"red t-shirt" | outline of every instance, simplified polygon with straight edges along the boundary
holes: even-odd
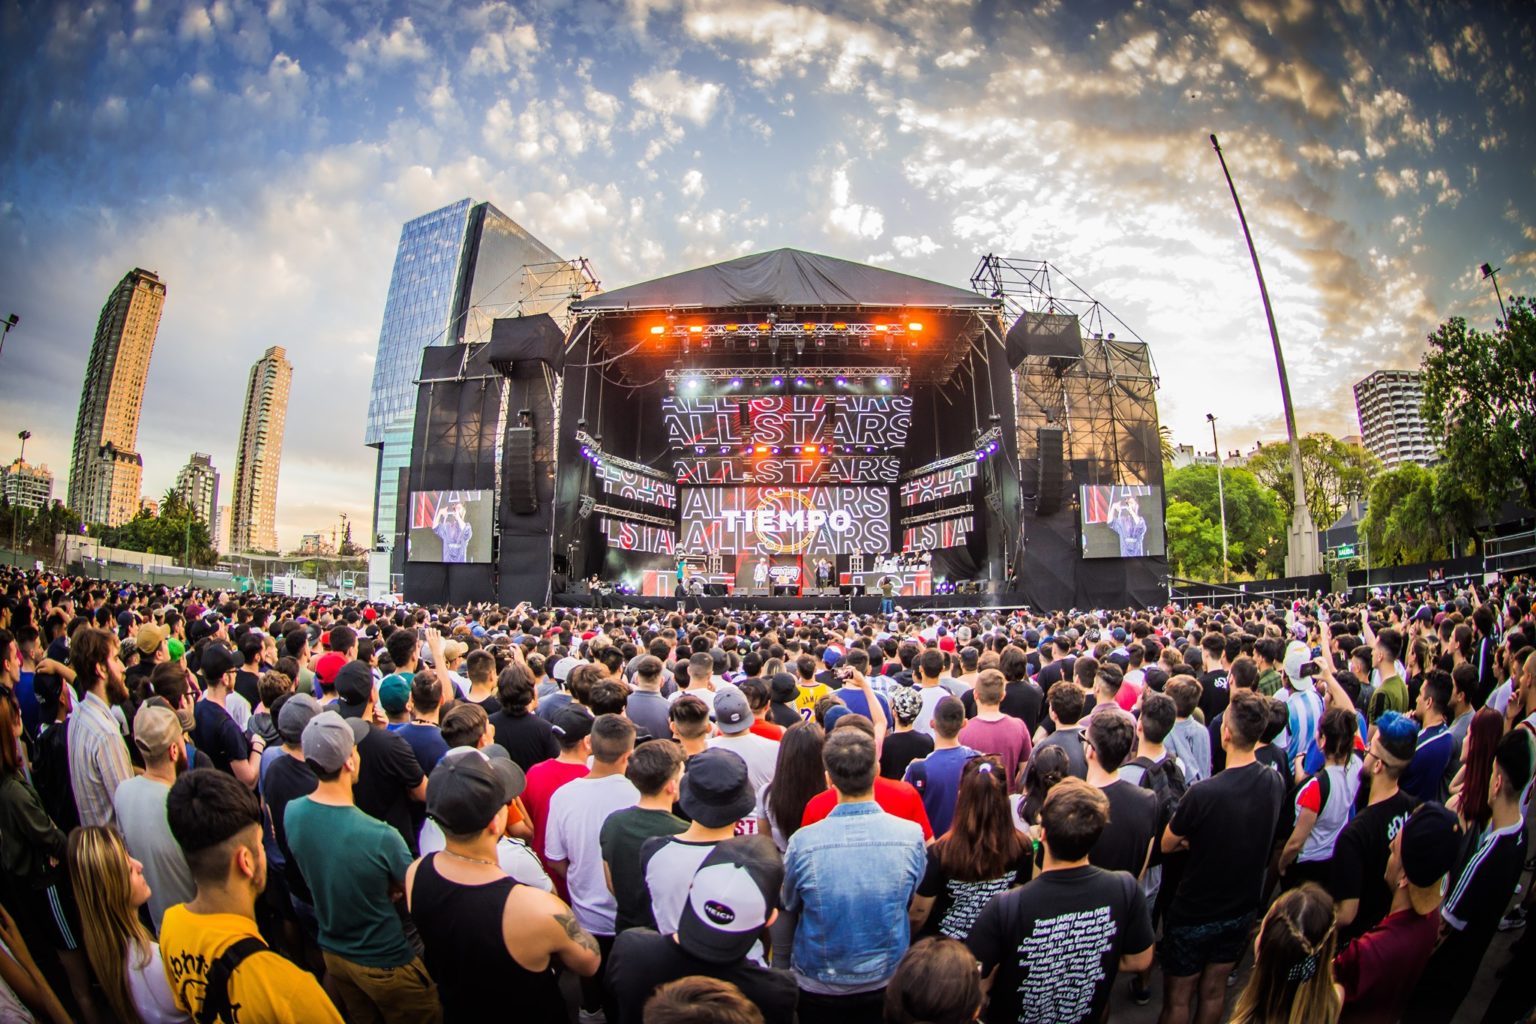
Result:
[[[753,734],[761,736],[776,741],[781,741],[785,731],[783,727],[762,719],[755,719],[749,730]]]
[[[925,840],[933,838],[933,832],[922,800],[916,789],[908,783],[876,776],[874,787],[875,802],[887,813],[920,824]],[[807,805],[802,822],[802,827],[825,819],[837,804],[837,793],[830,788],[814,796]]]
[[[1335,978],[1345,991],[1345,1002],[1340,1024],[1390,1024],[1399,1020],[1433,952],[1438,937],[1440,914],[1419,915],[1409,908],[1388,915],[1376,926],[1350,943],[1335,959]]]
[[[544,852],[544,834],[550,803],[555,792],[564,785],[576,779],[585,777],[590,771],[585,764],[562,762],[556,759],[549,759],[532,765],[526,773],[526,783],[522,798],[527,809],[534,834],[533,847],[541,861],[545,861]]]

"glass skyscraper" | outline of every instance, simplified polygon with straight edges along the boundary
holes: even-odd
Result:
[[[589,280],[572,270],[572,287],[550,289],[550,278],[565,261],[491,204],[465,199],[407,222],[402,229],[381,327],[364,443],[378,450],[373,535],[390,548],[394,546],[400,471],[409,467],[421,354],[428,346],[488,342],[494,318],[547,312],[560,317],[571,299],[590,290]]]

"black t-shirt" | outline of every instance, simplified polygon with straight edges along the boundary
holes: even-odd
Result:
[[[1043,693],[1048,693],[1051,686],[1058,682],[1072,678],[1072,672],[1075,665],[1075,657],[1060,657],[1041,668],[1034,679]]]
[[[1148,909],[1139,884],[1127,874],[1084,866],[1045,872],[1024,887],[993,899],[982,911],[966,942],[986,975],[996,968],[998,972],[984,1018],[987,1024],[1015,1024],[1020,1021],[1048,1021],[1070,1024],[1102,1020],[1122,956],[1146,951],[1154,942]]]
[[[686,830],[688,823],[666,811],[643,808],[636,806],[610,814],[601,827],[599,838],[600,853],[608,867],[617,904],[615,927],[620,931],[654,924],[641,864],[641,848],[649,838],[674,836]]]
[[[1424,976],[1443,979],[1467,990],[1498,928],[1499,922],[1520,878],[1525,860],[1526,834],[1524,821],[1518,821],[1505,829],[1488,831],[1466,847],[1464,860],[1453,873],[1441,914],[1447,927],[1444,940],[1437,949]]]
[[[287,843],[284,815],[288,803],[297,798],[309,795],[317,788],[318,779],[307,763],[284,753],[269,764],[262,782],[262,796],[272,823],[273,834],[285,858],[284,876],[291,891],[306,903],[313,903],[312,897]]]
[[[772,702],[769,707],[767,716],[769,721],[786,729],[801,723],[801,717],[792,705],[776,702]]]
[[[1157,800],[1152,791],[1124,781],[1117,781],[1101,790],[1109,800],[1110,815],[1108,824],[1089,854],[1090,863],[1105,870],[1124,871],[1138,876],[1147,862],[1149,847],[1156,829],[1158,809]]]
[[[934,742],[931,737],[913,730],[904,732],[891,732],[886,735],[882,748],[880,760],[880,773],[883,778],[898,780],[902,780],[906,768],[912,761],[926,757],[934,748]]]
[[[1361,809],[1341,831],[1335,843],[1332,861],[1331,893],[1336,901],[1352,899],[1359,901],[1355,919],[1341,929],[1341,939],[1358,937],[1380,922],[1390,909],[1392,895],[1384,877],[1391,842],[1406,821],[1416,804],[1412,797],[1400,791],[1391,797]]]
[[[470,701],[473,703],[479,704],[486,712],[488,716],[496,714],[502,709],[498,698],[494,695],[490,695],[477,701]]]
[[[534,714],[513,715],[505,710],[499,710],[489,718],[494,732],[495,742],[507,750],[511,760],[525,771],[541,761],[558,757],[560,749],[550,723]]]
[[[261,704],[259,687],[260,677],[257,673],[242,669],[237,672],[233,689],[247,700],[253,710]]]
[[[1189,839],[1189,859],[1168,915],[1184,923],[1199,923],[1234,919],[1256,910],[1285,790],[1284,782],[1270,767],[1254,762],[1197,782],[1184,794],[1169,826],[1175,835]]]
[[[793,973],[783,970],[770,970],[743,960],[728,964],[716,964],[692,956],[668,936],[663,936],[650,929],[635,928],[619,933],[606,966],[606,982],[613,992],[619,1018],[613,1024],[641,1024],[643,1005],[658,986],[686,977],[705,976],[734,984],[762,1014],[765,1024],[793,1024],[799,991]]]
[[[413,825],[411,792],[420,784],[424,775],[415,753],[405,739],[390,731],[374,726],[358,746],[361,756],[360,773],[354,785],[354,797],[357,807],[366,813],[396,828],[414,857],[418,852],[418,842]]]
[[[194,728],[192,733],[193,741],[198,751],[207,754],[218,770],[230,772],[232,761],[243,760],[249,757],[249,749],[243,732],[237,725],[224,707],[210,700],[198,700],[194,706]]]
[[[1225,670],[1205,672],[1198,677],[1202,689],[1198,705],[1202,712],[1206,723],[1211,723],[1219,713],[1224,712],[1230,700],[1228,674]],[[1219,735],[1216,742],[1213,746],[1219,746]]]
[[[979,881],[962,881],[946,876],[938,856],[939,842],[928,846],[926,870],[917,890],[917,895],[934,898],[934,903],[922,930],[922,936],[941,935],[962,941],[968,937],[981,912],[994,897],[1029,881],[1033,873],[1033,844],[1022,840],[1020,854],[1016,862],[998,877]]]

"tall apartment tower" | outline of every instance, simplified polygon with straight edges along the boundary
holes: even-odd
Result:
[[[46,465],[29,464],[17,457],[10,465],[0,468],[0,491],[9,505],[36,511],[46,508],[52,498],[53,475]]]
[[[194,512],[207,525],[210,542],[217,543],[219,521],[218,514],[219,475],[212,463],[210,454],[193,452],[188,462],[178,473],[176,480],[176,491]]]
[[[595,289],[595,283],[491,204],[465,199],[407,222],[402,229],[380,330],[364,443],[378,451],[373,532],[393,547],[402,471],[409,468],[422,351],[429,346],[489,342],[492,320],[505,315],[548,313],[560,317],[571,300]]]
[[[1382,370],[1373,373],[1353,386],[1363,445],[1389,469],[1409,463],[1428,466],[1438,461],[1437,448],[1427,432],[1421,415],[1422,393],[1421,373],[1409,370]]]
[[[135,267],[116,285],[101,311],[87,365],[72,450],[67,503],[85,522],[118,525],[132,518],[138,512],[142,477],[142,460],[135,447],[148,367],[157,333],[167,289],[155,273]]]
[[[274,346],[251,368],[236,461],[236,476],[231,505],[231,548],[235,551],[274,551],[278,549],[275,525],[277,489],[287,406],[293,370],[282,347]]]

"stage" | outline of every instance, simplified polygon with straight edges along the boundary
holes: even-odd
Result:
[[[777,597],[711,596],[688,598],[686,610],[760,612],[789,612],[803,614],[855,614],[867,616],[879,615],[881,597],[847,596],[833,597],[821,595],[804,597]],[[909,615],[944,610],[967,609],[1013,610],[1030,608],[1022,592],[1002,592],[991,594],[953,594],[895,599],[896,608]],[[607,610],[635,609],[676,611],[680,603],[679,599],[614,594],[603,597],[603,607]],[[584,594],[566,594],[553,596],[554,607],[586,609],[593,608],[594,597]]]

